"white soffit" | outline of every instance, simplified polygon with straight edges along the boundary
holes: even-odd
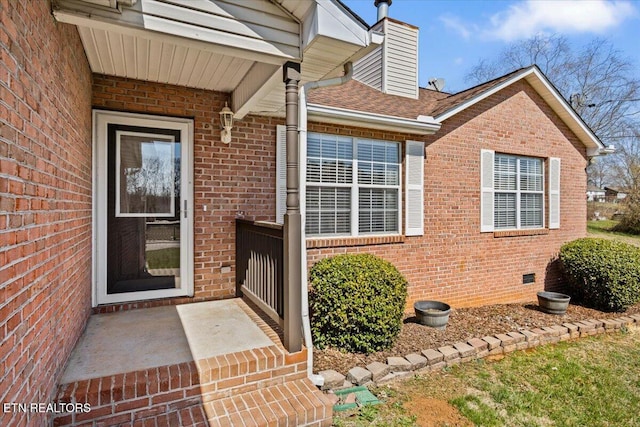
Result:
[[[236,88],[254,64],[264,63],[279,67],[287,60],[300,60],[300,24],[278,6],[263,0],[248,1],[236,4],[222,1],[194,0],[138,0],[133,7],[122,7],[118,10],[78,0],[58,0],[54,6],[54,16],[60,21],[77,25],[92,71],[98,73],[199,88],[229,92]]]
[[[379,34],[373,34],[336,0],[244,0],[240,2],[223,0],[137,0],[131,8],[116,2],[118,9],[112,8],[112,0],[57,0],[53,6],[56,20],[77,26],[92,71],[96,73],[232,93],[232,105],[238,119],[249,113],[281,111],[284,105],[284,90],[280,68],[287,61],[302,62],[302,83],[339,75],[345,62],[359,57],[372,40],[380,44]]]
[[[245,73],[250,69],[254,62],[249,60],[174,43],[115,32],[79,26],[79,31],[92,71],[96,73],[177,85],[228,92],[234,89],[240,82]]]

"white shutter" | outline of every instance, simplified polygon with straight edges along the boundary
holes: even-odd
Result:
[[[481,152],[481,216],[481,232],[494,232],[494,166],[495,152],[491,150],[483,150]]]
[[[560,166],[561,162],[560,158],[550,158],[549,161],[549,229],[556,229],[560,228]]]
[[[419,236],[424,234],[424,143],[419,141],[406,141],[405,165],[406,169],[406,200],[405,213],[406,211],[405,230],[405,236]]]
[[[286,126],[282,125],[277,125],[276,132],[276,223],[280,224],[284,224],[284,216],[286,212]]]

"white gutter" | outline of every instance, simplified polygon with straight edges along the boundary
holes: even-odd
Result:
[[[614,145],[609,145],[603,148],[588,148],[587,151],[587,156],[589,157],[593,157],[606,155],[613,154],[617,151]]]
[[[355,126],[365,127],[369,129],[377,129],[405,133],[424,135],[434,134],[442,125],[433,118],[434,117],[421,115],[414,119],[346,109],[342,108],[313,104],[308,104],[308,113],[310,117],[320,120],[325,123],[340,124]]]
[[[299,122],[298,126],[299,138],[299,147],[300,183],[299,187],[300,195],[301,217],[301,241],[303,254],[302,258],[301,273],[302,298],[301,305],[303,333],[305,345],[307,349],[307,373],[310,380],[317,386],[321,386],[325,383],[322,376],[313,374],[313,345],[311,332],[309,312],[308,289],[306,237],[305,229],[306,225],[305,212],[306,164],[307,126],[307,105],[306,96],[308,91],[315,89],[324,87],[341,85],[347,82],[352,78],[353,70],[352,62],[347,62],[344,67],[345,73],[342,77],[338,77],[325,80],[309,82],[303,85],[299,90]]]

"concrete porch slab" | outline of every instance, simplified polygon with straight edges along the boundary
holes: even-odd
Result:
[[[90,317],[85,331],[79,340],[70,357],[61,380],[62,384],[93,378],[104,377],[121,373],[200,360],[219,355],[270,346],[275,344],[247,314],[241,306],[243,302],[238,299],[232,299],[134,310],[94,315]]]

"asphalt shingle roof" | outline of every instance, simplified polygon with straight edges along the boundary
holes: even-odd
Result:
[[[420,115],[437,116],[465,102],[507,80],[525,69],[519,69],[498,78],[454,94],[445,93],[419,87],[419,100],[400,96],[385,94],[359,81],[352,80],[340,86],[322,88],[311,91],[308,96],[308,103],[332,107],[405,118],[415,119]]]

